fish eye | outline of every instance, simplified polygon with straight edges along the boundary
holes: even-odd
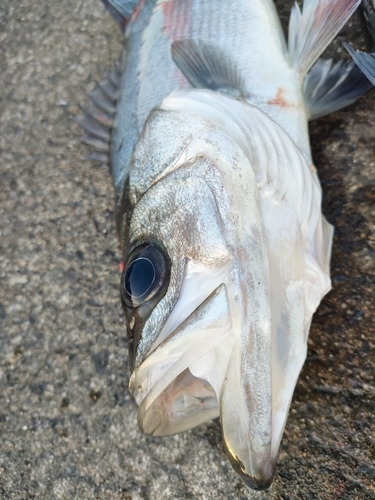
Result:
[[[133,309],[138,307],[152,298],[160,292],[165,291],[168,279],[168,266],[166,258],[162,252],[155,246],[151,244],[145,244],[135,248],[129,255],[122,277],[122,293],[124,302],[127,307]]]

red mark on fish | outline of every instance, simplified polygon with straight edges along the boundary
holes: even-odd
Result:
[[[161,4],[164,16],[163,30],[165,34],[169,36],[173,41],[177,39],[182,39],[187,37],[189,33],[189,23],[191,11],[191,0],[167,0]]]
[[[285,107],[289,107],[290,105],[285,99],[284,95],[284,91],[282,88],[278,88],[275,98],[267,102],[269,103],[267,104],[274,105],[285,108]]]
[[[169,38],[171,43],[176,40],[184,39],[189,37],[189,21],[191,16],[192,0],[167,0],[160,4],[161,6],[164,18],[163,27],[163,33]],[[188,80],[176,66],[175,71],[175,75],[177,79],[179,88],[181,89],[190,87]]]

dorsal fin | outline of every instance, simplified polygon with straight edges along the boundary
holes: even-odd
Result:
[[[327,60],[319,59],[312,68],[305,78],[303,90],[304,94],[305,102],[309,119],[315,119],[336,111],[355,102],[356,99],[371,89],[372,85],[353,62],[340,61],[333,66],[332,60]]]
[[[345,24],[360,4],[361,0],[304,0],[302,12],[296,3],[292,10],[289,25],[288,46],[292,67],[299,71],[302,76],[305,76],[314,63]]]
[[[87,159],[109,165],[110,146],[111,138],[111,131],[115,116],[115,109],[121,81],[121,63],[117,62],[113,68],[108,72],[106,76],[89,95],[90,103],[87,109],[84,109],[84,114],[78,117],[74,118],[75,122],[85,130],[81,140],[85,144],[90,145],[93,149]]]
[[[210,46],[201,41],[185,40],[178,40],[172,43],[171,51],[173,60],[184,75],[195,88],[218,91],[238,97],[243,94],[242,90],[244,86],[238,69],[233,62],[219,48]]]

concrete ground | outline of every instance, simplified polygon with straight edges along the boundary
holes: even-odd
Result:
[[[111,181],[106,169],[82,160],[88,152],[78,141],[79,129],[69,118],[79,113],[78,105],[87,103],[85,93],[120,54],[121,38],[116,25],[104,11],[99,0],[70,0],[51,2],[45,0],[1,1],[0,6],[0,457],[0,499],[8,499],[244,499],[375,499],[375,156],[374,143],[375,93],[369,94],[352,107],[311,124],[313,155],[324,187],[324,212],[336,229],[332,262],[333,289],[316,313],[311,330],[308,357],[296,389],[280,452],[276,480],[270,492],[258,495],[247,490],[231,468],[223,450],[219,423],[214,421],[186,433],[161,440],[142,436],[137,427],[136,408],[127,392],[127,343],[118,290],[120,253],[115,231]],[[345,30],[345,37],[360,47],[359,24],[355,19]],[[278,2],[285,22],[291,2]],[[346,57],[337,42],[330,53]]]

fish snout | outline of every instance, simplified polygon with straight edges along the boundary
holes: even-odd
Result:
[[[247,471],[243,462],[236,456],[231,453],[224,438],[224,445],[226,453],[233,468],[239,475],[249,489],[260,491],[268,489],[271,485],[274,478],[276,467],[276,460],[271,461],[262,457],[254,464],[252,463],[251,471]]]

